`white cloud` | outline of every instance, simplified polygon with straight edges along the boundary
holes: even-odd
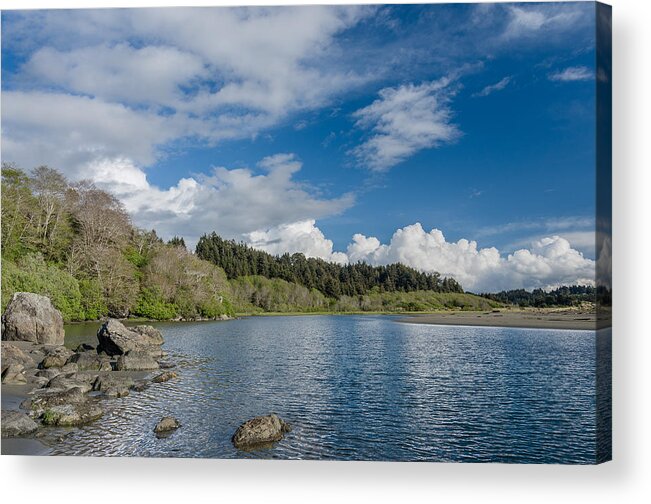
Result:
[[[582,22],[585,17],[585,11],[581,5],[570,6],[561,4],[531,4],[533,5],[508,6],[510,19],[501,37],[505,41],[521,38],[535,38],[543,34],[548,37],[553,33],[566,31],[571,28],[576,28],[578,24]]]
[[[438,272],[445,276],[455,277],[465,289],[477,292],[519,288],[548,288],[575,283],[594,285],[595,262],[586,258],[579,252],[571,247],[567,240],[558,236],[546,237],[533,242],[528,249],[520,249],[504,257],[496,248],[478,248],[477,242],[461,239],[456,242],[448,242],[441,231],[436,229],[426,232],[419,223],[396,230],[389,244],[382,244],[377,238],[356,234],[348,248],[349,261],[362,260],[374,264],[402,263],[423,271]]]
[[[372,7],[338,6],[318,7],[123,9],[15,12],[3,33],[3,45],[24,56],[26,63],[8,77],[19,92],[3,92],[3,157],[26,167],[48,163],[72,176],[105,159],[130,159],[140,166],[152,165],[169,143],[186,137],[211,144],[226,139],[253,137],[284,120],[294,112],[320,107],[337,95],[376,77],[356,74],[340,62],[336,35],[349,28],[374,11]]]
[[[578,251],[572,248],[568,240],[559,236],[543,237],[510,254],[504,255],[495,247],[479,248],[476,241],[461,239],[456,242],[448,242],[441,231],[435,228],[428,232],[418,223],[396,230],[388,244],[382,244],[378,238],[355,234],[345,253],[333,251],[333,242],[326,238],[313,219],[251,232],[245,236],[246,241],[256,248],[275,254],[302,252],[309,257],[316,257],[339,263],[363,261],[375,265],[401,263],[426,272],[438,272],[444,276],[453,277],[467,290],[478,292],[491,292],[519,288],[541,288],[548,289],[563,285],[578,284],[595,285],[595,261],[586,258]]]
[[[502,90],[511,82],[512,78],[511,76],[506,76],[498,82],[494,84],[486,86],[479,92],[474,94],[473,96],[480,97],[484,97],[494,92]]]
[[[245,239],[251,246],[275,255],[280,255],[284,253],[292,253],[301,252],[307,257],[321,258],[327,261],[345,264],[348,260],[347,255],[340,252],[333,252],[333,242],[325,238],[320,229],[315,226],[315,220],[306,220],[278,226],[267,230],[259,230],[245,235]]]
[[[552,81],[568,82],[575,81],[582,81],[594,79],[594,72],[586,66],[576,66],[575,67],[571,67],[549,74],[548,78]]]
[[[150,185],[143,171],[126,158],[107,159],[93,163],[92,168],[97,185],[113,192],[121,199],[132,216],[136,225],[146,229],[155,229],[163,238],[170,238],[175,235],[183,236],[191,249],[201,234],[214,231],[227,238],[244,239],[251,233],[261,229],[272,229],[290,222],[307,221],[338,214],[351,206],[354,201],[353,194],[348,194],[332,199],[320,198],[303,185],[292,179],[302,167],[302,163],[291,154],[280,154],[265,158],[260,162],[258,172],[247,168],[228,169],[224,167],[214,167],[210,174],[185,178],[166,190]],[[312,244],[320,251],[325,250],[317,247],[318,235],[314,234]],[[300,232],[300,228],[292,228],[281,236],[287,238],[292,230]],[[293,243],[306,245],[311,242],[297,240]]]
[[[353,114],[357,127],[371,131],[369,138],[352,151],[359,161],[376,171],[385,171],[400,163],[418,151],[454,141],[461,134],[457,126],[452,123],[452,112],[449,106],[449,101],[454,92],[450,78],[446,77],[441,79],[417,85],[411,84],[385,88],[379,92],[379,98],[368,106],[358,110]]]

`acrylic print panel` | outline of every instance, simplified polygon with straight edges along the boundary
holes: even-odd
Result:
[[[611,10],[601,3],[533,3],[3,11],[2,23],[2,454],[592,464],[611,459],[610,314],[611,284]]]

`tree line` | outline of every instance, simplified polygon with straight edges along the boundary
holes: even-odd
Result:
[[[529,291],[522,289],[503,291],[496,293],[484,293],[480,296],[505,304],[517,305],[521,307],[535,307],[539,308],[563,306],[574,306],[578,305],[582,302],[587,302],[596,303],[597,289],[591,286],[586,286],[574,285],[572,286],[562,286],[550,291],[545,291],[542,289],[536,289]]]
[[[302,253],[288,254],[277,256],[253,248],[243,243],[224,239],[215,233],[201,236],[196,248],[196,255],[222,268],[230,279],[246,276],[257,275],[268,278],[280,279],[303,286],[309,290],[314,288],[329,298],[338,298],[342,296],[356,296],[368,294],[372,292],[407,292],[422,291],[463,293],[463,288],[453,278],[443,278],[437,273],[425,273],[399,263],[382,266],[372,266],[364,262],[342,265],[315,258],[306,258]]]

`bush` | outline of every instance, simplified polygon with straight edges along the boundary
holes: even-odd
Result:
[[[52,303],[62,314],[64,321],[77,321],[84,320],[85,316],[82,304],[82,297],[77,280],[67,272],[45,262],[40,254],[29,254],[16,263],[6,260],[2,260],[2,310],[4,311],[9,301],[15,292],[31,292],[49,297]]]
[[[139,294],[136,305],[133,311],[134,315],[150,319],[163,320],[174,319],[177,315],[177,308],[174,304],[165,302],[158,288],[143,288]]]
[[[94,279],[78,279],[82,308],[84,312],[84,316],[86,320],[96,320],[108,315],[108,307],[105,300],[103,290],[98,281]]]

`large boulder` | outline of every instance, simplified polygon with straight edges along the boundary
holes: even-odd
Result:
[[[1,410],[1,433],[2,437],[14,437],[25,436],[34,433],[38,428],[38,424],[32,420],[29,416],[21,412],[12,410]]]
[[[16,292],[9,303],[5,312],[2,317],[2,339],[9,341],[27,341],[38,344],[57,345],[64,345],[64,332],[62,315],[52,304],[48,297],[26,292]]]
[[[275,414],[271,414],[266,416],[260,416],[247,421],[238,428],[232,438],[232,442],[235,447],[241,449],[250,449],[280,441],[284,434],[291,431],[290,425],[282,420]]]
[[[85,380],[77,378],[75,373],[64,374],[62,373],[49,380],[46,386],[47,388],[63,390],[78,388],[84,393],[89,392],[93,389],[93,386]]]
[[[130,351],[147,352],[155,356],[161,357],[161,352],[160,347],[164,342],[160,331],[150,326],[137,326],[129,329],[116,319],[110,319],[100,327],[97,336],[99,343],[97,350],[99,352],[104,352],[109,356],[123,355]]]
[[[21,403],[21,407],[31,411],[38,415],[42,414],[46,410],[58,406],[70,404],[79,404],[85,402],[88,398],[80,387],[75,387],[65,390],[53,388],[40,389],[33,393],[33,397]]]

